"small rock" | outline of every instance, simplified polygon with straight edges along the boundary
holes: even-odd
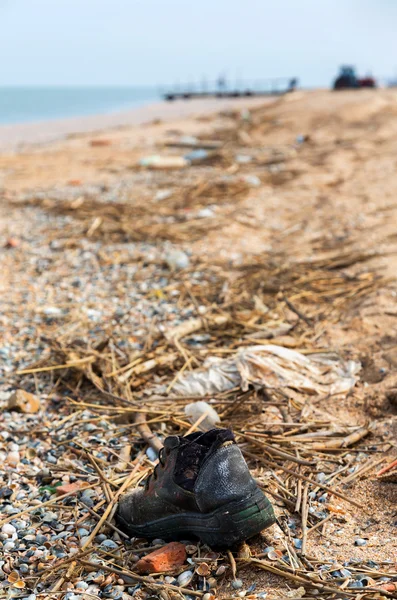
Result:
[[[31,414],[38,412],[40,408],[40,400],[34,395],[22,389],[16,389],[11,395],[8,400],[7,406],[8,410],[16,410],[24,413]]]
[[[16,467],[20,461],[20,456],[19,452],[15,451],[12,451],[8,453],[6,459],[7,464],[11,466],[12,467]]]
[[[150,447],[148,447],[147,451],[146,449],[146,454],[151,461],[154,462],[157,460],[158,456],[157,452],[152,448]]]
[[[109,539],[105,539],[101,544],[101,546],[103,546],[109,549],[114,549],[118,548],[118,546],[114,541]]]
[[[14,549],[15,547],[15,543],[11,541],[9,541],[4,544],[3,549],[6,551],[10,551]]]
[[[13,237],[9,237],[6,241],[4,245],[4,247],[9,249],[18,247],[20,244],[20,240],[17,238]]]
[[[198,218],[210,218],[214,216],[214,211],[208,207],[205,207],[198,212],[197,215]]]
[[[52,318],[56,318],[62,316],[63,314],[62,310],[59,308],[52,306],[48,306],[43,309],[43,314],[48,317]]]
[[[19,570],[22,575],[27,574],[29,571],[29,566],[24,563],[20,565]]]
[[[367,540],[366,540],[362,538],[356,538],[354,542],[355,546],[365,546],[367,544]]]
[[[242,588],[243,586],[243,581],[240,579],[234,579],[232,583],[232,587],[237,590]]]
[[[85,537],[89,535],[89,531],[87,529],[83,528],[79,528],[77,531],[78,535],[81,537]]]
[[[6,534],[7,536],[11,536],[16,533],[16,529],[12,524],[8,523],[7,523],[3,525],[1,529],[2,533]]]
[[[173,542],[161,548],[154,551],[143,557],[136,563],[135,568],[138,572],[145,573],[167,572],[172,571],[177,567],[182,566],[185,562],[187,557],[185,545],[178,542]]]

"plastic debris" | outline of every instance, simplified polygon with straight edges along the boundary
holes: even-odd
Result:
[[[188,255],[183,251],[175,248],[168,251],[166,255],[165,260],[170,270],[174,271],[184,269],[190,266],[190,260]]]
[[[139,162],[140,166],[152,169],[178,169],[187,167],[190,162],[183,157],[177,156],[167,156],[153,155],[146,157],[142,158]]]
[[[172,196],[172,190],[166,189],[162,189],[164,190],[158,190],[156,193],[154,197],[154,201],[156,202],[160,202],[165,200]]]
[[[254,187],[258,187],[261,185],[261,181],[259,177],[255,175],[245,175],[243,178],[244,180],[249,186]]]
[[[298,352],[281,346],[273,345],[263,345],[244,348],[240,350],[232,358],[222,359],[211,358],[204,362],[204,369],[194,370],[182,376],[174,387],[174,392],[181,395],[203,396],[229,390],[238,385],[245,392],[251,384],[257,388],[265,387],[272,388],[283,386],[306,393],[335,395],[348,392],[358,380],[357,374],[361,367],[360,363],[353,361],[345,361],[331,354],[314,354],[309,357]]]
[[[203,420],[199,423],[198,428],[205,431],[217,426],[220,421],[220,417],[214,408],[210,406],[207,402],[202,401],[199,401],[188,404],[185,408],[185,413],[186,415],[192,423],[196,423],[203,416]]]
[[[201,162],[209,157],[209,154],[207,150],[199,148],[190,152],[184,156],[185,159],[193,164]]]

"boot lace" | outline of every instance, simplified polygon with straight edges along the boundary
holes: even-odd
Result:
[[[164,468],[165,464],[165,458],[168,454],[169,452],[163,447],[162,447],[159,452],[159,461],[157,465],[155,466],[153,471],[148,477],[146,480],[145,485],[145,486],[147,490],[150,480],[156,480],[157,478],[158,472],[158,468]]]

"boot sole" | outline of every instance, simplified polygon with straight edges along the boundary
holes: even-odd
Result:
[[[271,503],[259,489],[250,498],[241,501],[228,503],[209,513],[203,513],[187,512],[179,513],[146,523],[144,526],[135,526],[125,521],[119,514],[117,519],[122,529],[132,537],[141,537],[149,539],[159,538],[169,541],[179,539],[188,539],[192,536],[196,537],[209,546],[217,548],[230,548],[254,536],[275,523],[275,517]]]

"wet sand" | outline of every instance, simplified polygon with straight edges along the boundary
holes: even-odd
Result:
[[[154,103],[126,111],[95,115],[69,118],[65,119],[5,125],[0,125],[0,149],[4,150],[15,149],[22,145],[29,144],[46,143],[77,133],[83,133],[94,132],[127,126],[138,125],[158,119],[166,121],[171,121],[186,118],[198,114],[209,114],[219,111],[239,108],[260,106],[272,98],[244,98],[218,99],[214,98],[172,102],[168,103],[162,102]]]

